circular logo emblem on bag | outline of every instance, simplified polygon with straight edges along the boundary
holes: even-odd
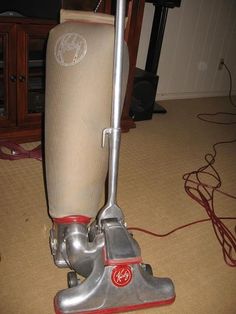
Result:
[[[118,287],[123,287],[129,284],[132,279],[132,272],[131,268],[127,265],[119,265],[114,268],[112,272],[112,276],[111,278],[114,285]]]
[[[87,52],[87,44],[85,38],[80,35],[76,33],[66,33],[58,38],[58,39],[55,46],[54,53],[56,59],[59,64],[63,66],[72,66],[80,62],[85,56]]]

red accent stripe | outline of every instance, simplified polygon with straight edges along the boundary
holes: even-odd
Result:
[[[81,215],[77,215],[73,216],[69,216],[58,218],[53,218],[53,222],[59,224],[67,224],[74,223],[85,224],[89,224],[91,220],[91,217],[89,217]]]
[[[142,258],[140,257],[134,257],[134,258],[118,259],[106,259],[105,261],[105,265],[108,266],[123,265],[134,264],[138,264],[142,263]]]
[[[148,308],[161,306],[171,304],[175,301],[175,296],[172,298],[167,300],[163,300],[152,302],[145,303],[133,305],[123,306],[111,308],[101,309],[86,311],[82,311],[72,312],[69,314],[92,314],[96,313],[101,314],[108,314],[125,312],[130,311],[138,310]],[[57,308],[55,303],[54,302],[55,309],[55,313],[58,314],[65,314],[62,312]]]
[[[107,248],[103,247],[103,251],[104,265],[107,266],[128,265],[126,264],[139,264],[143,262],[141,256],[136,257],[132,258],[120,259],[109,259],[107,258],[106,249]]]

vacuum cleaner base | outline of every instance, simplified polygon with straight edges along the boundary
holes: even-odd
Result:
[[[107,219],[102,221],[102,232],[95,233],[95,237],[89,233],[86,226],[74,223],[67,225],[61,225],[57,226],[57,234],[63,234],[64,238],[54,256],[55,260],[60,259],[63,255],[70,268],[74,270],[69,277],[68,284],[69,288],[58,292],[54,299],[55,311],[58,314],[78,314],[101,313],[105,314],[136,310],[144,308],[154,307],[173,303],[175,299],[175,292],[173,282],[168,278],[164,278],[154,277],[150,265],[143,264],[138,244],[122,223],[115,219]],[[85,278],[83,281],[77,280],[77,273]],[[55,263],[59,265],[63,267],[62,263]],[[92,241],[87,242],[90,237]],[[56,253],[60,250],[60,254]]]
[[[141,264],[136,264],[132,265],[128,265],[106,266],[103,272],[93,273],[83,282],[75,287],[60,291],[55,298],[55,310],[56,314],[87,314],[98,313],[105,314],[125,312],[170,304],[174,302],[175,298],[174,288],[172,282],[169,278],[161,278],[153,277],[149,272],[144,270]],[[96,281],[96,287],[94,284]]]

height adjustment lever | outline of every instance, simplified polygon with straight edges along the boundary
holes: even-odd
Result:
[[[104,148],[106,143],[106,139],[108,135],[109,137],[112,133],[113,129],[111,128],[105,128],[102,133],[102,148]]]

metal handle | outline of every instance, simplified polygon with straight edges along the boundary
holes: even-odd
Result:
[[[11,82],[16,82],[16,79],[17,81],[16,75],[11,75],[10,78]]]
[[[121,132],[120,125],[121,108],[122,90],[122,79],[123,57],[124,36],[125,14],[126,0],[117,1],[116,15],[115,36],[114,53],[113,76],[112,108],[111,121],[111,127],[105,130],[103,134],[103,141],[105,134],[109,135],[109,161],[108,192],[108,196],[106,205],[102,208],[98,216],[98,223],[101,227],[101,220],[109,218],[116,218],[122,222],[124,218],[122,211],[117,204],[117,185],[118,173],[119,153]]]
[[[22,82],[24,82],[26,78],[24,77],[26,76],[20,75],[19,77],[19,81]]]

